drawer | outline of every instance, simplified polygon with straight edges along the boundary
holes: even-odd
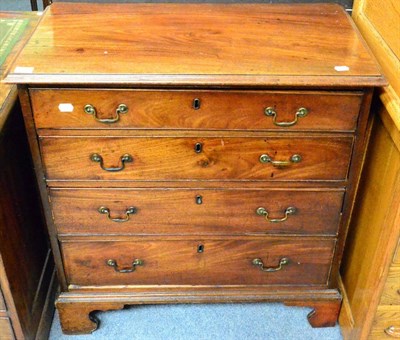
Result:
[[[168,91],[128,90],[67,90],[33,89],[30,91],[36,126],[40,128],[91,128],[182,129],[226,130],[247,129],[255,130],[276,129],[313,130],[354,130],[356,125],[362,99],[362,92],[277,92],[255,91]],[[125,104],[128,109],[126,113],[116,113],[120,104]],[[306,108],[308,112],[305,117],[298,117],[299,108]],[[90,115],[84,109],[89,103],[94,109]],[[274,113],[270,110],[270,116],[265,115],[265,108],[273,108]]]
[[[94,285],[139,285],[143,284],[166,285],[241,285],[245,284],[264,285],[326,285],[335,244],[335,240],[318,240],[277,238],[249,239],[202,239],[150,240],[142,238],[135,241],[102,241],[62,242],[62,251],[68,283],[81,286]],[[257,265],[253,263],[256,259],[260,259]],[[269,272],[260,270],[262,265],[264,270],[273,270]],[[141,264],[135,266],[135,262]]]
[[[381,339],[385,339],[400,338],[400,306],[378,306],[378,307],[370,334],[368,338],[372,340]]]
[[[391,265],[388,274],[384,288],[381,298],[380,304],[385,305],[400,305],[400,265]]]
[[[242,190],[232,189],[228,190],[208,189],[142,189],[132,190],[116,189],[110,190],[86,189],[51,189],[50,194],[54,220],[59,233],[66,234],[130,234],[223,234],[268,233],[319,234],[336,235],[338,227],[344,191],[328,190]],[[258,215],[257,208],[264,208],[265,212],[260,210]]]
[[[15,339],[13,330],[11,324],[11,320],[7,317],[0,317],[0,340],[13,340]]]
[[[47,137],[41,139],[46,176],[50,180],[142,180],[150,181],[165,180],[257,180],[267,181],[286,180],[345,180],[347,176],[353,140],[353,137],[261,138],[201,138],[180,138],[160,137],[156,138],[138,137],[77,137],[59,138]]]

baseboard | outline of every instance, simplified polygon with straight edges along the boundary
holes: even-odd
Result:
[[[352,312],[350,303],[342,280],[339,274],[338,283],[339,289],[341,293],[342,297],[342,306],[340,312],[338,321],[341,328],[342,334],[344,340],[350,340],[354,338],[352,336],[355,323]]]

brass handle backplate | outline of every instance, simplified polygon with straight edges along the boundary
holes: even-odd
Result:
[[[296,154],[292,155],[288,161],[282,161],[274,160],[267,154],[263,154],[259,157],[259,161],[264,164],[269,163],[270,163],[275,167],[285,167],[290,165],[294,163],[299,163],[302,159],[302,157],[300,155]]]
[[[114,222],[119,222],[119,223],[128,221],[130,219],[130,215],[132,214],[136,214],[137,213],[137,209],[134,207],[130,207],[126,209],[125,213],[126,217],[122,218],[115,218],[111,217],[111,213],[109,208],[102,206],[98,208],[98,212],[102,214],[106,214],[108,219]]]
[[[92,105],[88,104],[84,106],[84,112],[91,115],[95,118],[95,120],[101,123],[105,123],[108,124],[118,122],[120,118],[120,114],[124,114],[128,112],[128,108],[126,104],[119,104],[116,110],[115,116],[112,118],[100,118],[97,116],[97,112],[96,108]]]
[[[289,259],[285,257],[280,259],[278,266],[274,267],[265,267],[264,264],[260,258],[256,258],[252,260],[252,264],[257,267],[262,271],[267,272],[274,272],[279,271],[284,268],[282,267],[289,264]]]
[[[121,165],[122,166],[116,167],[104,167],[104,164],[102,156],[96,153],[94,153],[90,156],[90,160],[97,163],[100,163],[100,167],[104,170],[110,172],[117,172],[123,170],[125,167],[125,163],[129,162],[133,162],[133,158],[132,156],[128,154],[124,154],[124,155],[120,157]]]
[[[389,335],[390,336],[396,338],[400,338],[400,328],[394,326],[390,326],[384,329],[385,334]]]
[[[298,123],[298,118],[302,118],[306,116],[308,114],[308,110],[307,109],[303,107],[299,108],[295,114],[295,117],[293,121],[287,122],[278,122],[277,119],[277,113],[273,107],[268,107],[266,108],[265,108],[264,112],[266,116],[273,117],[273,121],[274,125],[281,127],[289,127],[294,125]]]
[[[142,266],[144,265],[144,261],[140,259],[135,259],[132,263],[131,267],[121,268],[119,268],[119,265],[118,265],[116,260],[112,259],[108,259],[106,262],[107,265],[114,268],[115,271],[119,273],[130,273],[135,271],[136,270],[136,266]]]
[[[297,209],[294,207],[290,207],[286,208],[284,213],[285,215],[284,217],[277,219],[275,219],[269,218],[269,212],[263,207],[259,207],[258,209],[257,207],[256,213],[261,216],[264,216],[267,221],[272,223],[276,223],[283,222],[287,220],[289,215],[292,215],[296,213]]]

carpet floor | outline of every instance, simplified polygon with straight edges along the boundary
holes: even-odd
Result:
[[[31,11],[31,7],[30,2],[29,0],[0,0],[0,11]],[[43,2],[39,0],[38,3],[39,10],[43,8],[42,3]]]
[[[57,312],[51,327],[50,340],[160,340],[271,340],[338,340],[342,339],[339,326],[324,328],[312,328],[307,321],[307,315],[311,310],[310,308],[294,307],[288,307],[281,304],[254,303],[250,304],[168,305],[141,305],[128,307],[122,310],[96,313],[101,322],[99,329],[89,335],[62,335]]]

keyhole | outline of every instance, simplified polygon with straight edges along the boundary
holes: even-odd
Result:
[[[201,153],[202,151],[202,143],[196,143],[194,149],[196,153]]]
[[[197,250],[198,253],[203,253],[204,251],[204,246],[205,245],[202,244],[198,245]]]
[[[192,106],[194,110],[196,110],[200,109],[200,99],[196,98],[194,99],[193,100]]]
[[[202,196],[200,195],[196,195],[195,201],[196,199],[196,204],[201,205],[203,203]]]

